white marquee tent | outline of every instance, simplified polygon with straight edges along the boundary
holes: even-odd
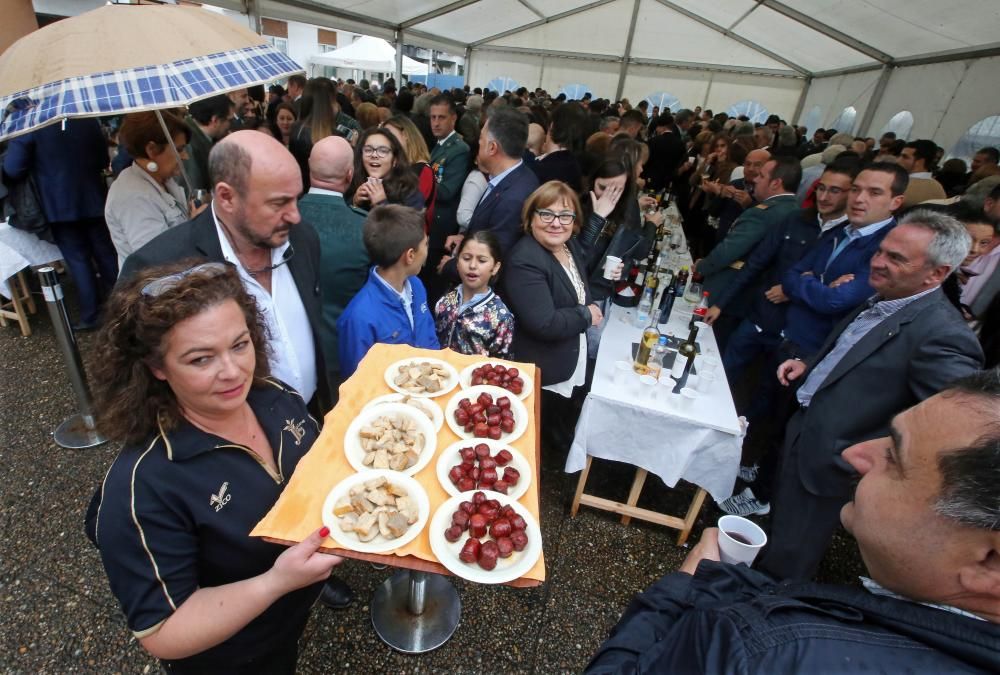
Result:
[[[310,63],[314,65],[353,69],[370,72],[388,73],[395,72],[396,49],[387,41],[379,37],[363,36],[351,44],[334,50],[316,54],[310,57]],[[402,61],[402,73],[408,75],[427,74],[427,66],[403,54]]]
[[[904,137],[932,138],[948,149],[958,146],[965,133],[978,124],[979,133],[1000,135],[1000,109],[995,74],[1000,66],[1000,0],[592,0],[247,0],[212,0],[216,4],[242,10],[248,5],[262,16],[315,23],[467,56],[467,82],[476,87],[495,81],[558,92],[571,87],[608,98],[671,100],[688,107],[773,113],[811,128],[832,126],[870,136],[891,128]]]

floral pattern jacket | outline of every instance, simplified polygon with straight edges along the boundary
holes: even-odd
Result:
[[[472,355],[476,354],[502,358],[508,356],[513,337],[515,320],[512,314],[503,302],[491,289],[485,296],[471,305],[459,310],[461,304],[459,291],[457,287],[443,296],[438,302],[435,309],[435,324],[441,347],[448,348],[463,354]]]

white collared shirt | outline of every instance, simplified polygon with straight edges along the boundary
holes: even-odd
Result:
[[[249,274],[237,257],[215,213],[213,205],[211,209],[224,259],[235,265],[246,289],[254,298],[267,326],[270,349],[269,360],[272,375],[296,389],[307,403],[314,396],[317,386],[316,357],[312,331],[305,308],[287,263],[272,270],[270,293]],[[271,265],[278,264],[291,244],[287,243],[271,251]]]
[[[821,215],[817,214],[817,221],[820,227],[821,234],[822,234],[847,221],[847,215],[845,214],[837,218],[828,221],[824,221]]]
[[[437,145],[442,145],[448,141],[448,140],[457,132],[453,129],[448,135],[441,139],[437,140]]]
[[[331,196],[339,197],[343,198],[343,193],[337,191],[320,188],[314,186],[309,188],[308,194],[324,195]]]
[[[932,174],[928,170],[923,172],[915,172],[910,174],[909,177],[912,179],[932,179]]]

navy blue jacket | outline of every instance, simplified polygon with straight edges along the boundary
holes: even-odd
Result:
[[[20,180],[32,172],[41,197],[42,207],[48,222],[69,222],[93,218],[103,218],[106,193],[106,185],[102,172],[109,164],[107,144],[97,119],[71,119],[66,121],[64,131],[61,124],[54,124],[10,140],[2,171],[13,180]]]
[[[799,261],[819,236],[819,227],[814,211],[810,209],[793,213],[780,226],[769,231],[728,285],[718,295],[712,304],[717,305],[725,312],[730,302],[741,297],[742,291],[748,287],[753,287],[747,318],[760,328],[773,335],[779,335],[784,328],[788,303],[774,304],[763,295],[770,288],[781,283],[782,275]]]
[[[1000,625],[903,600],[873,594],[864,589],[809,583],[778,583],[762,573],[743,566],[703,561],[694,575],[671,573],[635,598],[612,633],[612,637],[603,644],[585,671],[591,674],[632,673],[697,674],[862,673],[1000,673]]]
[[[782,278],[783,291],[791,300],[786,316],[785,337],[795,343],[804,355],[812,354],[819,350],[834,325],[852,310],[870,297],[873,292],[868,282],[870,261],[884,237],[895,224],[895,220],[874,233],[852,242],[827,266],[828,261],[837,241],[844,236],[845,224],[827,232],[810,252],[796,265],[787,271]],[[853,274],[855,279],[834,289],[828,285],[843,274]]]
[[[531,169],[522,164],[503,179],[477,206],[470,220],[467,233],[471,234],[479,230],[490,230],[498,239],[502,252],[505,256],[521,237],[523,231],[521,212],[525,201],[539,186],[539,181]]]
[[[377,343],[404,344],[427,349],[440,349],[432,312],[428,306],[425,288],[417,276],[409,277],[412,296],[413,327],[399,297],[387,288],[376,276],[376,268],[372,266],[366,283],[350,302],[337,320],[338,348],[341,374],[343,378],[349,377],[372,346]]]

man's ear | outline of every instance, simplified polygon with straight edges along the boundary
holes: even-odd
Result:
[[[901,207],[905,199],[905,195],[899,195],[891,199],[890,206],[890,211],[894,213]]]
[[[970,593],[976,596],[991,598],[1000,604],[1000,533],[994,533],[990,534],[992,540],[975,559],[959,569],[958,573],[960,585]]]
[[[226,182],[220,181],[214,187],[213,200],[217,209],[226,213],[231,213],[235,211],[235,202],[238,197],[235,189]]]

